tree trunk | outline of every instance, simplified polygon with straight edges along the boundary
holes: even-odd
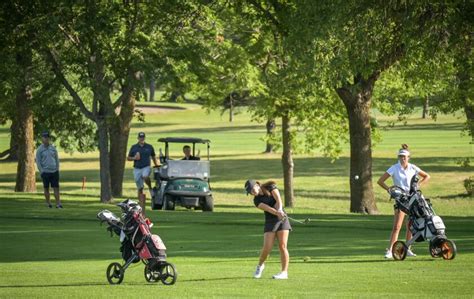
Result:
[[[422,117],[424,119],[426,119],[427,115],[429,111],[429,98],[427,95],[424,100],[423,106]]]
[[[179,95],[180,97],[180,92],[174,91],[173,91],[170,97],[170,101],[173,102],[177,103],[178,101]]]
[[[464,42],[466,43],[463,49],[462,54],[458,58],[458,70],[457,74],[458,84],[458,96],[461,101],[466,117],[466,127],[471,138],[471,142],[474,143],[474,99],[472,95],[472,61],[468,58],[472,57],[472,43],[469,39]]]
[[[266,123],[266,132],[267,136],[266,149],[264,153],[273,153],[274,151],[274,146],[270,141],[272,138],[275,132],[276,124],[274,119],[268,119]]]
[[[291,120],[287,113],[282,118],[282,129],[283,149],[282,160],[284,179],[284,193],[285,197],[284,199],[285,203],[285,207],[293,207],[294,205],[293,175],[294,169],[294,165],[292,157],[292,143]]]
[[[135,106],[135,99],[131,91],[124,99],[122,102],[120,113],[111,126],[109,130],[110,134],[110,170],[112,194],[113,197],[121,197],[123,193],[123,181],[127,152],[129,134]]]
[[[155,78],[153,75],[150,80],[149,95],[149,100],[150,102],[154,102],[155,100],[155,91],[156,85]]]
[[[469,104],[467,100],[465,100],[464,109],[466,116],[467,120],[467,126],[469,133],[471,136],[471,143],[474,143],[474,106],[473,104]]]
[[[100,192],[100,196],[101,202],[108,202],[112,199],[111,192],[110,164],[109,155],[109,150],[108,129],[107,122],[105,117],[99,117],[96,122],[97,124],[99,141],[98,139],[99,150],[100,170],[100,181],[101,185]]]
[[[347,110],[349,121],[350,145],[351,150],[350,163],[350,187],[351,199],[350,212],[373,214],[377,214],[378,210],[375,201],[372,182],[372,163],[371,140],[370,112],[373,83],[362,82],[355,89],[353,86],[349,87],[338,88],[336,91],[343,102]],[[360,90],[355,94],[351,93],[351,90]]]
[[[17,55],[17,63],[24,72],[22,85],[16,97],[16,129],[17,155],[18,159],[15,192],[35,192],[36,189],[34,141],[33,118],[33,113],[30,104],[32,96],[31,88],[29,83],[30,79],[31,59],[31,52]]]
[[[10,129],[11,134],[10,141],[10,155],[7,160],[16,161],[18,160],[17,152],[18,142],[18,123],[16,119],[13,119],[12,122]]]
[[[234,106],[233,99],[233,95],[232,91],[229,95],[229,122],[233,122],[233,118],[234,110],[233,112],[234,107],[233,104]]]

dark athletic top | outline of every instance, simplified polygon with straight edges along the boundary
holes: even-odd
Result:
[[[140,169],[151,165],[150,161],[150,157],[155,157],[156,155],[154,149],[152,145],[146,143],[142,146],[138,143],[132,146],[129,152],[129,157],[134,157],[137,152],[141,153],[140,154],[140,160],[134,160],[134,168],[138,168]]]
[[[263,203],[271,207],[275,206],[276,202],[275,198],[271,195],[270,196],[262,195],[258,195],[254,197],[254,203],[257,208],[260,203]],[[266,211],[264,211],[265,217],[265,222],[275,222],[275,223],[279,220],[277,216],[270,213]],[[277,188],[275,184],[270,185],[265,188],[270,192],[271,192]]]

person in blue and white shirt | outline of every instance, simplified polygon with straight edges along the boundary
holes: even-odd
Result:
[[[151,173],[150,160],[153,160],[154,166],[158,168],[158,164],[153,146],[145,142],[145,132],[138,132],[138,142],[132,146],[129,152],[127,159],[129,161],[133,161],[134,170],[133,173],[135,182],[137,187],[138,197],[139,203],[142,208],[142,213],[145,214],[146,197],[144,191],[144,185],[146,184],[150,191],[151,198],[153,198],[154,194],[151,184],[151,180],[150,177]]]
[[[398,162],[390,167],[379,179],[377,183],[389,193],[390,187],[384,182],[391,176],[393,180],[393,186],[399,187],[408,192],[410,189],[410,183],[413,177],[419,175],[421,179],[418,184],[421,185],[425,183],[430,179],[429,175],[414,164],[409,163],[410,155],[407,144],[402,144],[402,148],[398,151]],[[389,259],[393,258],[391,250],[393,245],[397,240],[404,219],[405,213],[395,208],[393,226],[391,234],[389,247],[386,249],[385,258]],[[407,222],[406,240],[410,240],[412,236]],[[417,256],[412,252],[410,248],[407,252],[407,256]]]

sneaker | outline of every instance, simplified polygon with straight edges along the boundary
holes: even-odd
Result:
[[[256,272],[255,270],[254,278],[258,279],[261,278],[263,271],[265,267],[265,265],[263,264],[261,265],[257,265]]]
[[[384,256],[386,259],[393,259],[393,256],[391,250],[386,250],[386,252]]]
[[[59,204],[55,206],[57,207],[55,208],[61,209],[64,207],[60,204]]]
[[[417,255],[410,250],[412,249],[408,249],[407,252],[407,257],[416,257]]]
[[[273,279],[288,279],[288,274],[285,270],[285,272],[281,272],[275,275],[273,275]]]
[[[52,208],[52,205],[51,204],[47,204],[48,209],[49,208]]]

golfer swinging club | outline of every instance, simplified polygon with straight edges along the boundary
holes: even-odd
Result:
[[[260,278],[265,267],[264,263],[271,252],[275,239],[278,238],[281,261],[281,272],[273,276],[274,279],[288,279],[288,274],[289,254],[287,248],[288,237],[291,226],[282,207],[282,202],[280,194],[275,184],[275,182],[271,181],[261,184],[257,181],[253,180],[248,180],[245,184],[245,188],[248,194],[254,195],[254,203],[256,207],[264,211],[265,216],[264,235],[264,244],[260,256],[259,261],[253,278]]]

